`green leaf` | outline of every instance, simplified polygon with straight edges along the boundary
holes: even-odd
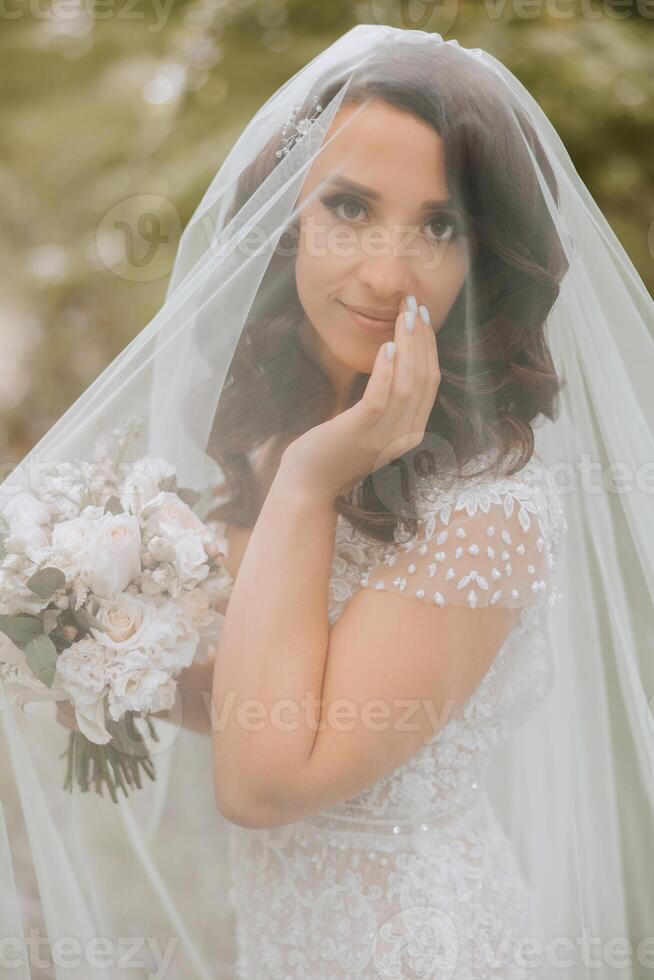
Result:
[[[100,631],[104,632],[104,629],[101,623],[90,613],[83,607],[81,607],[76,610],[73,610],[73,614],[79,626],[87,630],[92,627]]]
[[[52,686],[56,670],[57,652],[55,645],[47,635],[41,634],[30,641],[25,648],[25,652],[27,663],[34,676],[48,687]]]
[[[125,512],[119,497],[113,494],[107,501],[104,508],[104,513],[110,512],[115,515],[117,515]]]
[[[191,488],[178,488],[177,491],[178,496],[191,508],[195,506],[201,498],[202,493]]]
[[[59,589],[65,585],[65,574],[60,570],[54,567],[44,567],[32,575],[28,580],[26,584],[31,591],[43,599],[49,598]]]
[[[38,635],[42,633],[43,627],[40,619],[26,614],[8,615],[3,615],[0,615],[0,631],[10,638],[18,647],[23,648]]]

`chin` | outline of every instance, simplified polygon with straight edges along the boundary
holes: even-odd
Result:
[[[345,366],[349,369],[358,373],[371,374],[376,359],[377,349],[354,350],[353,347],[344,352],[338,353],[334,352],[334,356]]]

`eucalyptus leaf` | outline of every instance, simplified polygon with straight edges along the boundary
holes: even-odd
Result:
[[[73,611],[73,615],[79,625],[84,629],[89,629],[92,627],[100,631],[104,632],[104,629],[102,625],[87,609],[81,607]]]
[[[104,508],[105,513],[109,512],[116,515],[124,513],[124,508],[118,496],[112,495],[107,501]]]
[[[60,570],[55,567],[44,567],[32,575],[28,580],[26,584],[29,589],[41,598],[45,599],[49,598],[59,589],[65,585],[65,574]]]
[[[42,632],[43,627],[40,619],[26,614],[4,615],[0,615],[0,631],[10,638],[18,647],[24,649],[26,645]]]
[[[30,641],[25,648],[25,652],[27,663],[34,676],[48,687],[52,686],[56,670],[57,652],[55,645],[47,635],[41,634]]]

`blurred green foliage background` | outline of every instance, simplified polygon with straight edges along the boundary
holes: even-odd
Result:
[[[516,74],[550,116],[582,177],[650,290],[654,284],[654,1],[645,0],[439,0],[430,3],[388,0],[184,0],[5,0],[0,13],[0,97],[2,101],[0,172],[2,303],[0,314],[0,446],[4,477],[155,313],[163,300],[178,236],[248,118],[283,81],[355,23],[381,23],[439,33],[468,47],[481,47],[498,57]],[[147,242],[139,244],[140,225],[126,235],[124,227],[147,194],[166,245],[156,263],[147,262]],[[144,261],[125,265],[128,250]]]

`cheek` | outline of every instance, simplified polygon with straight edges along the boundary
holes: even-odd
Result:
[[[304,309],[311,320],[317,321],[321,313],[334,302],[340,291],[344,276],[344,260],[333,254],[320,242],[309,245],[302,235],[299,244],[295,266],[295,278],[298,295]]]
[[[423,295],[427,298],[427,305],[429,306],[433,324],[437,326],[442,325],[458,296],[467,276],[469,269],[469,260],[466,249],[458,246],[449,249],[439,257],[435,257],[431,265],[427,264],[423,270],[421,278]]]

